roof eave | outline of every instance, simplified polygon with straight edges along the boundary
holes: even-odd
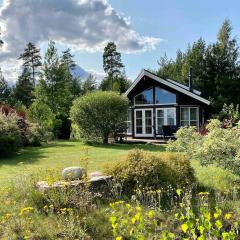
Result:
[[[146,76],[155,80],[169,87],[178,91],[195,99],[207,105],[210,105],[210,101],[209,101],[206,99],[205,99],[193,92],[191,92],[177,85],[159,77],[144,69],[141,72],[136,79],[125,93],[124,95],[126,96],[130,95],[129,94],[137,84],[142,78],[142,77]]]

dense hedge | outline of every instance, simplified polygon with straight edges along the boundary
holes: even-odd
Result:
[[[129,153],[126,157],[108,165],[105,168],[105,172],[110,175],[112,175],[115,180],[116,181],[122,184],[123,192],[128,195],[134,194],[134,189],[140,187],[149,187],[153,189],[160,189],[169,186],[181,188],[195,182],[194,171],[190,164],[190,162],[183,154],[165,152],[159,153],[151,153],[138,149],[136,149],[129,152]]]

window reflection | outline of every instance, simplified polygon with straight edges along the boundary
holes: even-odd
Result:
[[[161,88],[157,87],[156,86],[155,93],[155,99],[156,97],[155,103],[158,104],[176,104],[176,94],[170,92]],[[153,88],[150,88],[146,90],[135,96],[135,105],[139,105],[152,104],[154,103],[153,98]]]
[[[176,96],[175,94],[168,91],[160,88],[158,86],[156,89],[156,104],[176,104]]]
[[[149,104],[153,104],[153,88],[149,88],[151,89],[148,89],[139,94],[135,97],[135,103],[136,105]]]

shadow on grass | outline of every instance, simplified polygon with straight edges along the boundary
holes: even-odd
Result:
[[[15,166],[21,163],[26,164],[33,164],[44,158],[48,158],[48,155],[52,153],[50,152],[44,151],[44,149],[51,149],[71,148],[76,148],[76,145],[83,145],[81,146],[87,145],[93,147],[97,149],[99,148],[109,150],[122,150],[126,151],[137,148],[153,152],[160,152],[165,151],[165,145],[140,144],[109,144],[107,145],[95,143],[90,144],[84,144],[80,142],[76,141],[69,141],[59,140],[57,141],[51,142],[42,146],[36,147],[25,147],[21,149],[18,153],[10,155],[10,156],[2,158],[0,158],[0,167],[4,165]]]
[[[165,151],[166,145],[162,145],[144,144],[123,144],[108,144],[108,145],[93,143],[88,143],[87,145],[98,148],[108,149],[119,150],[128,150],[126,151],[133,149],[137,149],[135,148],[142,149],[147,151],[156,152],[160,152]]]
[[[52,148],[57,149],[55,148],[70,147],[75,147],[74,142],[69,141],[69,142],[66,143],[66,141],[59,141],[55,142],[51,142],[47,144],[41,145],[43,146],[33,147],[25,147],[21,149],[16,153],[6,157],[0,158],[0,167],[3,165],[16,165],[21,163],[28,164],[32,164],[43,158],[47,157],[47,154],[49,153],[43,153],[42,150],[45,149]]]

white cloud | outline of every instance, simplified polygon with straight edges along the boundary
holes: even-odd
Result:
[[[98,85],[100,84],[100,83],[106,75],[104,72],[100,72],[92,69],[86,71],[88,72],[94,76]]]
[[[161,39],[147,36],[143,36],[131,28],[130,19],[121,14],[117,13],[106,0],[5,0],[0,11],[0,23],[2,31],[2,38],[4,41],[4,46],[0,55],[0,61],[10,58],[17,58],[28,41],[40,44],[51,39],[61,44],[69,46],[75,50],[93,52],[102,51],[108,41],[115,41],[120,51],[128,53],[139,52],[154,49]]]

